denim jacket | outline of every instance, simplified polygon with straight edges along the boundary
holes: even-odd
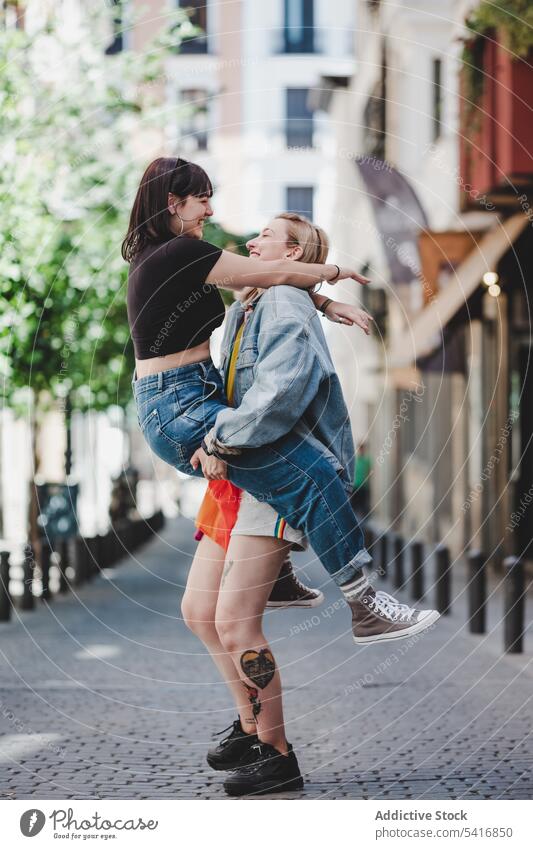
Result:
[[[355,453],[348,411],[316,309],[307,292],[290,286],[274,286],[264,292],[256,301],[244,328],[235,370],[234,405],[218,412],[213,434],[217,443],[229,447],[257,447],[272,443],[291,431],[317,443],[341,476],[348,492],[352,492],[354,472]],[[242,305],[238,302],[232,305],[227,313],[221,352],[221,371],[227,367],[232,344],[242,317]]]

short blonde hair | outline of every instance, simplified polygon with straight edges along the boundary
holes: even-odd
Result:
[[[300,246],[303,252],[298,261],[312,263],[325,263],[329,250],[329,241],[325,231],[321,228],[315,225],[307,218],[299,214],[291,212],[284,212],[275,216],[276,219],[282,219],[288,222],[288,235],[287,244],[291,246]]]
[[[302,255],[298,260],[309,263],[325,263],[329,250],[329,240],[325,231],[300,214],[292,212],[284,212],[274,216],[275,219],[281,219],[288,222],[288,228],[287,246],[298,246],[302,248]],[[265,290],[254,288],[244,297],[244,303],[249,303]]]

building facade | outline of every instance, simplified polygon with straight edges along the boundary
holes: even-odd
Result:
[[[334,199],[334,131],[328,116],[313,107],[313,93],[323,76],[346,76],[354,72],[353,37],[355,6],[351,0],[337,0],[334,17],[326,0],[274,0],[266,5],[253,0],[232,0],[225,2],[180,0],[133,0],[133,8],[143,10],[129,40],[134,49],[142,49],[170,9],[178,5],[189,11],[193,34],[182,42],[175,58],[167,64],[165,121],[167,150],[198,161],[212,177],[216,186],[215,215],[222,225],[233,232],[248,233],[259,228],[273,214],[286,209],[305,213],[324,226],[329,223]]]
[[[380,526],[433,545],[445,543],[456,558],[476,547],[497,567],[508,553],[531,556],[530,503],[526,495],[533,480],[531,455],[533,398],[531,391],[529,297],[531,273],[531,202],[533,163],[526,144],[533,128],[533,81],[528,63],[513,61],[495,34],[484,40],[483,69],[485,88],[482,101],[469,103],[461,70],[461,38],[465,33],[465,18],[475,3],[453,2],[387,3],[360,1],[357,6],[356,71],[348,85],[334,86],[328,105],[337,133],[337,224],[334,234],[343,259],[368,265],[373,281],[365,302],[378,307],[381,335],[359,340],[336,334],[331,341],[345,386],[351,387],[354,431],[370,443],[374,463],[371,483],[373,516]]]

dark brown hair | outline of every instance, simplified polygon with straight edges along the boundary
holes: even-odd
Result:
[[[170,226],[170,214],[168,210],[168,192],[172,193],[182,200],[191,195],[212,197],[213,191],[211,182],[205,171],[198,165],[180,158],[165,158],[161,157],[153,161],[144,172],[136,195],[131,214],[127,233],[122,244],[122,257],[129,262],[148,244],[156,244],[167,240],[175,236]]]

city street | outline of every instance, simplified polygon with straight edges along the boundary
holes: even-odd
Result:
[[[170,519],[160,535],[73,595],[69,594],[0,626],[0,722],[0,798],[165,799],[225,798],[221,775],[210,770],[205,761],[206,750],[235,717],[226,692],[204,648],[180,621],[180,601],[194,544],[190,519]],[[459,609],[420,637],[376,647],[354,647],[348,612],[337,591],[310,553],[294,558],[301,577],[324,587],[325,605],[314,610],[267,611],[266,629],[283,677],[288,736],[296,750],[306,785],[301,798],[361,799],[530,798],[533,792],[533,741],[531,737],[533,670],[531,653],[504,657],[495,637],[471,637]]]

